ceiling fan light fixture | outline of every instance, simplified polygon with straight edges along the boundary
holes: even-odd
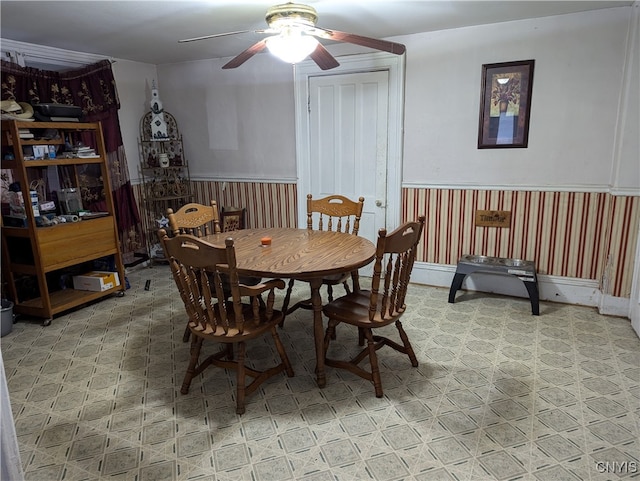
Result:
[[[276,5],[268,9],[265,18],[268,29],[251,31],[247,30],[222,33],[202,36],[178,41],[188,42],[251,32],[255,33],[273,35],[260,40],[241,52],[221,67],[225,69],[231,69],[239,67],[255,55],[261,52],[266,48],[275,56],[288,63],[295,64],[309,57],[321,70],[327,70],[340,66],[338,62],[316,37],[339,42],[344,42],[398,55],[403,55],[407,48],[401,44],[351,33],[315,27],[318,16],[317,11],[311,6],[289,2],[284,4]]]
[[[295,24],[300,25],[314,26],[317,20],[317,12],[313,7],[306,5],[292,3],[288,3],[274,6],[268,9],[265,19],[270,28],[279,28],[283,26]]]
[[[266,43],[267,47],[272,54],[284,61],[293,64],[300,62],[310,55],[316,48],[319,42],[315,37],[294,32],[290,30],[284,32],[279,35],[273,36],[266,39]]]

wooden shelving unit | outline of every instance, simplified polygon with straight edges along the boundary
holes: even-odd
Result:
[[[2,121],[2,168],[11,178],[3,183],[3,200],[21,194],[25,206],[23,218],[9,215],[3,202],[2,247],[3,275],[8,295],[14,303],[14,313],[44,318],[43,325],[48,325],[56,314],[113,294],[124,295],[126,281],[119,241],[101,123]],[[30,193],[32,185],[39,185],[41,195],[52,201],[63,187],[72,187],[81,191],[89,186],[95,191],[100,191],[100,205],[104,207],[104,216],[79,221],[42,226],[43,215],[36,215],[30,204]],[[73,289],[71,280],[73,276],[90,270],[109,270],[118,272],[120,285],[100,292]],[[79,142],[93,148],[97,156],[90,158],[68,158],[62,146]],[[56,146],[56,157],[33,160],[27,155],[35,145]],[[22,139],[19,131],[27,131],[36,135],[36,139]],[[96,263],[110,267],[106,269],[95,269]],[[22,225],[7,225],[9,219]],[[37,138],[42,132],[46,132],[46,138]],[[13,186],[13,192],[7,191],[10,182]],[[56,206],[59,214],[60,202]]]

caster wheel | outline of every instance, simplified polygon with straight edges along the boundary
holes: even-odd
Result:
[[[50,325],[52,321],[52,319],[47,319],[43,321],[42,325],[45,327]]]
[[[125,296],[125,292],[124,291],[120,291],[115,295],[118,297],[123,297]]]

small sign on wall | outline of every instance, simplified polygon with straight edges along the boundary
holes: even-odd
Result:
[[[475,216],[475,225],[481,227],[490,227],[509,228],[511,223],[511,211],[478,210],[477,209]]]

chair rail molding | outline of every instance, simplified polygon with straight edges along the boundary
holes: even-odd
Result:
[[[615,196],[640,196],[640,188],[625,188],[615,187],[607,184],[589,185],[537,185],[495,184],[446,183],[428,183],[410,182],[402,181],[402,189],[430,189],[453,190],[475,190],[508,191],[553,192],[575,192],[598,193],[608,193]]]

